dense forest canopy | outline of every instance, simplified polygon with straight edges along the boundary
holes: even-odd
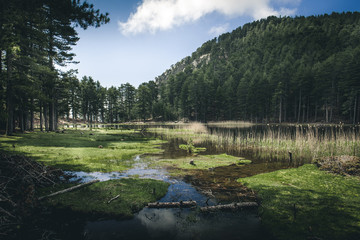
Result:
[[[312,122],[316,121],[333,122],[343,121],[353,123],[360,121],[360,13],[347,13],[305,17],[270,17],[242,26],[231,33],[227,33],[205,43],[193,53],[191,57],[187,57],[157,78],[160,95],[160,102],[177,117],[201,121],[228,120],[247,120],[259,122]]]
[[[360,15],[356,12],[306,17],[270,17],[246,25],[205,43],[192,54],[174,65],[155,80],[143,83],[137,89],[129,83],[116,87],[105,88],[91,77],[86,76],[79,80],[74,70],[62,73],[55,69],[55,65],[63,65],[74,60],[70,49],[78,40],[75,28],[93,26],[98,27],[102,24],[108,22],[109,18],[85,2],[65,0],[59,1],[41,0],[19,1],[1,1],[0,10],[0,49],[1,53],[0,70],[0,129],[6,129],[9,135],[17,128],[22,131],[34,129],[34,118],[39,121],[41,129],[56,130],[58,119],[63,116],[69,120],[81,119],[90,122],[98,121],[110,123],[150,119],[163,121],[185,119],[200,121],[241,120],[257,122],[312,122],[316,121],[357,123],[360,119]]]

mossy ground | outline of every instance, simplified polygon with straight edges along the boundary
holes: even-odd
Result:
[[[183,158],[177,159],[168,159],[160,160],[156,162],[157,165],[164,166],[170,168],[175,168],[172,173],[180,172],[175,169],[197,170],[206,170],[212,168],[224,166],[228,166],[234,164],[250,164],[252,160],[247,160],[243,158],[235,157],[230,155],[224,154],[218,155],[201,155],[191,156]],[[194,164],[190,164],[190,161],[193,161]]]
[[[96,183],[78,190],[66,193],[49,198],[45,200],[48,205],[63,209],[70,209],[74,211],[86,214],[105,216],[114,216],[118,218],[122,218],[131,217],[136,212],[140,211],[147,203],[156,201],[166,194],[169,184],[165,182],[151,179],[130,179],[122,179],[105,181]],[[59,188],[48,188],[41,192],[41,195],[59,190]],[[108,203],[112,198],[118,195],[120,195],[118,198]],[[70,187],[68,186],[63,186],[63,188]]]
[[[65,133],[55,133],[35,132],[6,137],[0,136],[1,149],[5,151],[16,153],[25,154],[43,163],[66,170],[85,171],[89,172],[94,171],[108,172],[115,171],[122,171],[131,168],[132,164],[132,158],[137,155],[147,153],[158,153],[162,151],[156,146],[164,141],[162,141],[137,135],[133,130],[112,130],[98,129],[93,131],[85,130],[66,130]]]
[[[271,173],[261,174],[252,177],[239,179],[238,181],[244,184],[257,192],[261,202],[260,214],[264,223],[275,236],[280,239],[359,239],[360,233],[360,179],[357,177],[347,177],[331,174],[320,170],[314,165],[309,164],[295,169],[289,169],[276,171]]]

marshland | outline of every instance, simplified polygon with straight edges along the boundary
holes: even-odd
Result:
[[[35,188],[27,198],[33,205],[32,212],[17,231],[17,237],[28,236],[35,239],[42,233],[68,239],[95,239],[106,238],[115,239],[121,237],[137,238],[144,237],[160,239],[171,238],[190,238],[196,235],[202,238],[218,239],[226,231],[229,236],[279,239],[317,237],[328,239],[352,239],[359,234],[358,227],[360,216],[357,210],[360,206],[357,200],[360,194],[359,181],[359,125],[311,125],[269,124],[259,125],[241,122],[203,124],[196,122],[186,123],[149,124],[145,123],[94,126],[90,127],[78,126],[76,130],[73,126],[64,125],[58,133],[32,132],[1,138],[2,149],[11,159],[23,155],[52,169],[62,169],[59,179],[50,183],[34,184]],[[201,207],[222,205],[234,202],[257,202],[260,206],[255,209],[209,213],[198,212]],[[153,201],[175,202],[195,200],[198,205],[193,209],[150,209],[144,206]],[[97,179],[101,181],[88,187],[39,201],[39,197]],[[106,234],[99,229],[108,229]],[[124,230],[125,225],[132,231]],[[233,227],[241,223],[241,228]]]

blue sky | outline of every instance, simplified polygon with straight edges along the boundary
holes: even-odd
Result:
[[[136,87],[143,82],[153,80],[172,65],[193,52],[206,41],[212,39],[222,33],[231,31],[249,22],[272,15],[307,16],[334,12],[360,11],[360,0],[128,0],[87,0],[103,12],[109,12],[111,22],[98,28],[89,28],[85,30],[78,29],[80,40],[73,50],[76,55],[75,60],[81,62],[76,65],[70,65],[66,68],[79,69],[79,78],[85,75],[91,76],[105,87],[116,86],[128,82]]]

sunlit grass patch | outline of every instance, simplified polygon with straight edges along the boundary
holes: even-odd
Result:
[[[131,130],[95,130],[91,131],[79,130],[66,130],[65,133],[49,133],[37,132],[24,134],[8,137],[0,137],[1,148],[9,152],[26,154],[45,164],[61,168],[65,170],[86,171],[99,171],[103,172],[122,171],[131,168],[133,162],[132,159],[137,155],[148,153],[158,153],[162,151],[157,146],[164,142],[153,138],[145,138],[136,134]]]
[[[252,162],[243,158],[235,157],[230,155],[224,154],[218,155],[200,155],[188,157],[177,159],[170,159],[160,160],[155,163],[159,165],[163,166],[180,169],[197,169],[201,170],[218,167],[223,166],[228,166],[234,164],[249,164]]]
[[[261,202],[260,214],[264,223],[273,233],[278,239],[306,239],[310,237],[316,237],[322,239],[356,239],[360,234],[360,179],[356,177],[345,177],[321,171],[314,165],[305,165],[296,169],[292,169],[280,170],[275,172],[257,175],[252,177],[239,179],[239,181],[257,192]]]
[[[103,182],[99,182],[75,191],[66,193],[49,198],[46,200],[46,204],[59,208],[68,209],[87,214],[115,216],[120,218],[127,217],[131,217],[136,212],[140,211],[147,203],[156,201],[166,194],[169,184],[165,182],[151,179],[131,179],[110,180]],[[42,192],[42,194],[52,192],[49,188]],[[53,191],[57,191],[59,189],[54,188]]]

